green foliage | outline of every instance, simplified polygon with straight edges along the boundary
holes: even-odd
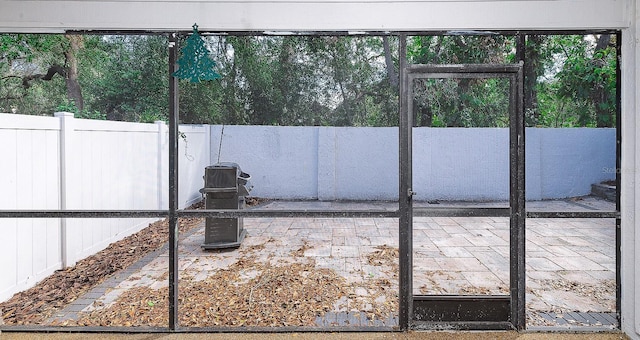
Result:
[[[529,126],[581,126],[606,127],[615,126],[616,100],[616,53],[612,36],[569,36],[528,36],[526,45],[525,88],[526,121]],[[498,93],[507,93],[508,87],[485,81],[475,82],[459,79],[452,85],[427,89],[417,86],[414,90],[416,94],[414,101],[414,123],[421,126],[504,126],[506,122],[503,116],[492,111],[505,106],[504,97]],[[506,63],[515,61],[513,40],[503,37],[481,36],[417,36],[410,38],[408,45],[408,58],[411,63]],[[495,104],[489,104],[491,100],[498,100]],[[444,96],[436,100],[435,95]],[[431,94],[424,91],[436,91]]]
[[[151,119],[150,114],[161,120],[166,120],[168,116],[168,59],[167,37],[159,36],[105,36],[93,42],[91,70],[85,69],[86,64],[80,65],[85,76],[80,79],[84,90],[92,95],[85,95],[85,105],[92,110],[98,110],[105,113],[109,120],[139,121]]]
[[[55,59],[55,55],[63,52],[68,46],[68,42],[63,35],[47,34],[2,34],[0,37],[0,63],[10,63],[17,60],[23,61],[29,63],[34,62],[38,63],[42,61],[50,61]]]
[[[449,127],[507,127],[509,122],[509,84],[508,79],[500,78],[481,78],[479,79],[418,79],[414,81],[413,87],[415,96],[414,103],[414,126]]]
[[[29,35],[17,34],[5,34],[0,36],[0,62],[6,64],[11,61],[20,58],[24,57],[27,61],[31,61],[33,56],[32,52],[32,48],[28,41],[26,41]]]
[[[451,127],[503,127],[508,126],[508,108],[509,84],[503,79],[426,79],[417,81],[413,83],[414,99],[413,121],[415,126]],[[513,53],[513,39],[502,36],[416,36],[410,38],[407,54],[411,63],[439,64],[469,64],[506,63],[514,60]]]
[[[192,36],[181,36],[178,46],[183,50],[207,51],[208,61],[217,63],[216,69],[222,78],[213,82],[192,83],[186,80],[180,80],[180,118],[183,123],[293,125],[369,126],[398,126],[398,37],[300,36],[201,36],[196,44],[188,41]],[[44,74],[51,65],[63,65],[70,41],[63,35],[9,34],[0,36],[0,111],[15,111],[25,114],[49,115],[62,108],[84,118],[150,122],[168,119],[168,38],[162,35],[108,36],[87,35],[82,38],[83,44],[77,54],[84,107],[80,113],[69,101],[64,77],[56,75],[48,81],[36,80],[22,81],[35,74]],[[616,98],[616,68],[614,36],[542,36],[527,37],[527,63],[530,72],[525,78],[527,89],[527,123],[532,126],[615,126]],[[414,83],[414,123],[419,126],[507,126],[508,84],[496,79],[455,80]],[[514,38],[497,36],[414,36],[408,38],[407,53],[409,63],[515,63]]]
[[[499,35],[492,35],[488,36],[413,36],[408,38],[407,55],[410,63],[421,64],[467,64],[490,63],[503,63],[514,62],[515,58],[515,43],[513,38]]]
[[[565,53],[564,67],[557,75],[559,83],[558,94],[564,99],[573,99],[577,101],[589,101],[590,105],[578,111],[578,125],[583,126],[593,125],[600,126],[615,126],[615,116],[616,98],[615,94],[616,80],[615,48],[609,46],[599,50],[594,50],[592,44],[585,40],[580,41],[575,38],[569,43],[562,41],[558,42]],[[566,48],[571,45],[571,49]]]
[[[56,110],[58,112],[67,112],[74,113],[75,118],[85,119],[102,120],[106,120],[107,118],[106,114],[102,113],[98,111],[90,111],[86,109],[82,110],[78,109],[74,102],[66,100],[59,104]]]
[[[61,54],[68,45],[64,35],[25,34],[5,34],[0,36],[0,112],[15,111],[20,114],[51,115],[58,103],[66,97],[65,83],[63,78],[59,76],[54,76],[51,81],[44,82],[32,81],[24,82],[24,77],[46,72],[49,66],[53,64],[63,64],[64,60]]]
[[[570,35],[566,36],[548,36],[538,45],[541,68],[538,72],[538,79],[533,83],[538,93],[537,110],[538,115],[529,120],[529,125],[546,126],[611,127],[615,126],[616,102],[616,53],[614,45],[615,36],[583,36]]]
[[[397,90],[393,90],[385,76],[384,65],[378,61],[382,47],[382,38],[326,37],[254,37],[242,36],[225,38],[219,56],[232,56],[220,61],[222,77],[221,84],[221,98],[214,103],[223,111],[216,116],[235,124],[296,125],[397,125]]]

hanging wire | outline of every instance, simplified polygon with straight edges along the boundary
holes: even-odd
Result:
[[[194,156],[189,154],[188,151],[188,142],[186,138],[184,140],[185,144],[184,145],[185,154],[185,158],[189,161],[194,161],[195,157]]]
[[[220,162],[220,158],[222,145],[224,130],[224,125],[223,123],[221,130],[219,145],[217,160],[217,164],[218,163]]]

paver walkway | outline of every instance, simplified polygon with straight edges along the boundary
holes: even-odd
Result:
[[[200,246],[204,239],[204,226],[183,237],[180,243],[180,276],[202,281],[219,270],[236,263],[246,256],[271,265],[312,260],[315,267],[332,269],[355,289],[355,295],[340,299],[325,316],[316,320],[317,326],[397,326],[397,309],[371,320],[354,313],[355,306],[375,309],[377,304],[388,303],[393,296],[379,297],[366,296],[375,293],[369,284],[375,279],[387,281],[392,291],[397,292],[397,263],[370,263],[370,256],[382,246],[398,248],[398,220],[393,218],[244,218],[244,226],[249,234],[238,251],[203,251]],[[615,309],[615,221],[611,219],[527,219],[526,234],[527,306],[530,326],[611,326]],[[465,217],[453,218],[415,217],[414,222],[414,294],[461,294],[466,295],[507,294],[509,285],[509,218]],[[165,248],[149,256],[130,271],[98,287],[55,317],[59,320],[76,318],[78,313],[107,307],[125,291],[134,287],[167,287],[168,256]],[[382,202],[295,202],[273,201],[259,209],[361,209],[370,208],[395,210],[395,204]],[[566,211],[589,210],[614,210],[612,203],[590,197],[577,200],[528,202],[528,210]],[[592,313],[592,320],[570,312]],[[291,257],[292,253],[301,250],[300,257]],[[257,273],[246,273],[248,279]],[[443,202],[442,206],[455,204]]]

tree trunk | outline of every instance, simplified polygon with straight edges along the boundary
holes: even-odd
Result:
[[[420,115],[420,126],[427,127],[431,127],[433,123],[433,112],[431,111],[431,107],[428,102],[426,102],[419,106],[416,102],[414,105],[417,109]]]
[[[447,120],[447,126],[456,127],[466,127],[463,120],[462,114],[464,110],[468,105],[468,100],[463,99],[469,91],[471,87],[471,83],[472,79],[466,78],[455,79],[458,83],[457,88],[457,109],[454,113],[452,117]]]
[[[529,124],[534,125],[539,124],[540,113],[538,109],[537,90],[537,79],[542,73],[544,69],[540,59],[540,51],[545,39],[545,36],[537,35],[529,35],[525,49],[524,80],[524,103],[525,115]]]
[[[399,84],[398,73],[395,68],[392,57],[389,42],[388,36],[383,36],[383,46],[387,73],[390,85],[395,89],[398,89]]]
[[[78,79],[78,64],[77,55],[83,44],[83,37],[80,35],[65,35],[70,44],[68,49],[64,52],[67,71],[65,81],[66,79],[67,96],[70,101],[74,102],[78,110],[82,111],[84,108],[83,98],[81,88]]]
[[[600,79],[595,85],[592,90],[591,95],[595,110],[597,127],[614,127],[612,110],[606,106],[610,94],[606,84],[608,79]],[[598,37],[594,52],[594,56],[600,51],[605,49],[609,46],[611,39],[611,35],[603,34]],[[593,62],[596,68],[605,66],[606,60],[603,58],[597,59],[594,57]]]

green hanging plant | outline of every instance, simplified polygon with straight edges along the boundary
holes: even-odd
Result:
[[[203,81],[218,79],[222,77],[215,71],[216,63],[210,56],[210,52],[207,48],[205,42],[198,32],[198,27],[195,23],[193,26],[193,34],[186,39],[185,44],[181,51],[182,55],[177,62],[179,67],[177,71],[172,74],[176,78],[189,80],[190,82],[195,83]]]

